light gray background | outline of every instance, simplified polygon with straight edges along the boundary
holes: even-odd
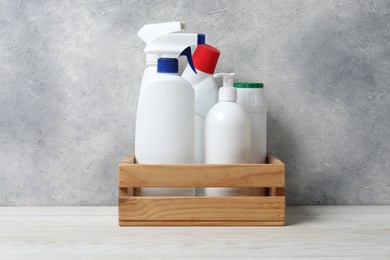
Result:
[[[206,33],[208,42],[222,50],[217,72],[235,72],[239,81],[260,81],[265,83],[269,102],[268,131],[269,150],[282,159],[287,165],[287,199],[289,204],[390,204],[390,89],[390,1],[339,0],[317,1],[306,0],[298,1],[121,1],[117,0],[103,1],[32,1],[0,0],[0,205],[115,205],[117,201],[117,162],[127,153],[133,150],[135,118],[138,92],[144,65],[143,42],[135,35],[142,24],[176,20],[186,21],[188,31]]]

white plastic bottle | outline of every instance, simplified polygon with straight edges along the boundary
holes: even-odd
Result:
[[[241,82],[237,82],[233,84],[237,91],[237,102],[245,108],[250,118],[251,122],[251,157],[250,162],[257,164],[266,163],[267,145],[267,104],[265,95],[264,86],[262,83]],[[250,195],[265,195],[267,190],[263,188],[250,188]]]
[[[211,108],[206,118],[205,125],[205,158],[206,164],[245,164],[250,162],[250,119],[245,109],[240,105],[236,103],[237,97],[237,92],[233,85],[234,73],[220,73],[213,76],[217,77],[223,76],[223,86],[219,91],[219,102]],[[229,196],[248,194],[250,189],[244,188],[205,188],[205,196]]]
[[[191,85],[185,80],[178,75],[178,60],[174,58],[161,58],[158,60],[157,75],[146,84],[140,94],[138,106],[135,154],[137,161],[142,164],[189,164],[194,162],[194,91]],[[156,189],[150,188],[143,188],[141,191],[142,195],[171,195],[194,196],[194,188],[182,188],[178,189],[160,188]]]
[[[155,153],[151,149],[153,150],[152,142],[148,141],[149,135],[159,131],[157,128],[149,129],[148,125],[144,122],[150,120],[150,118],[145,118],[145,114],[154,112],[158,110],[163,110],[165,107],[158,107],[158,105],[165,104],[165,101],[170,99],[164,99],[167,95],[176,100],[173,104],[179,105],[175,108],[179,111],[183,108],[176,102],[186,102],[186,98],[182,99],[179,95],[180,91],[172,97],[169,89],[167,93],[166,88],[155,89],[156,92],[161,93],[160,96],[156,96],[155,104],[150,101],[152,95],[149,93],[144,93],[145,86],[158,75],[156,66],[156,71],[152,73],[152,69],[148,69],[148,78],[143,80],[143,85],[141,85],[138,102],[136,123],[135,130],[135,153],[137,160],[141,163],[174,163],[175,160],[168,160],[165,162],[164,153],[169,157],[169,153],[156,150],[157,155],[151,156]],[[176,33],[168,33],[158,36],[149,42],[145,49],[145,53],[159,57],[177,59],[181,54],[186,55],[192,68],[193,68],[190,45],[196,44],[199,38],[198,34]],[[174,77],[178,77],[188,85],[190,84],[185,80],[177,75]],[[171,115],[167,114],[159,120],[162,120]],[[177,160],[183,163],[187,163],[188,160]],[[193,154],[190,161],[193,164]],[[164,148],[169,149],[170,145]],[[187,148],[193,150],[191,146]],[[193,139],[193,130],[191,130],[192,135]],[[170,107],[169,103],[166,107]],[[183,104],[184,108],[187,105]],[[154,131],[151,133],[148,131]],[[188,133],[183,133],[184,135]]]
[[[237,103],[241,105],[245,108],[249,115],[251,122],[251,156],[250,163],[255,163],[257,164],[266,163],[267,145],[267,133],[266,135],[267,127],[267,104],[265,95],[264,86],[262,83],[238,82],[233,84],[237,91]]]
[[[188,64],[181,76],[188,81],[193,87],[195,91],[195,163],[200,164],[205,163],[204,152],[204,122],[210,108],[216,104],[218,100],[218,88],[213,76],[218,60],[220,53],[218,49],[206,44],[202,44],[197,47],[193,55],[193,62],[197,72],[196,74]]]

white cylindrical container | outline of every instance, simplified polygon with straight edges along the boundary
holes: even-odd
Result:
[[[266,163],[267,145],[267,104],[265,95],[264,86],[262,83],[237,82],[233,84],[237,91],[237,103],[243,106],[247,111],[251,121],[251,154],[250,163],[257,164],[261,164]],[[250,195],[266,195],[266,189],[262,188],[250,188]]]
[[[135,152],[138,163],[145,164],[182,164],[193,163],[194,157],[194,91],[191,85],[177,74],[177,59],[167,58],[160,58],[159,63],[158,74],[146,84],[140,93],[138,107],[136,134]],[[159,67],[168,68],[163,70]],[[170,64],[175,62],[175,66]]]
[[[205,125],[205,158],[206,164],[245,164],[250,162],[250,119],[245,109],[240,105],[236,103],[237,95],[236,90],[233,86],[234,73],[221,73],[213,76],[224,76],[224,86],[219,91],[219,102],[211,108],[206,118]],[[249,188],[205,188],[205,196],[223,196],[248,195]]]
[[[178,75],[178,63],[177,59],[169,58],[160,58],[158,61],[157,75],[147,82],[140,91],[137,116],[135,147],[135,153],[138,164],[190,164],[194,162],[194,91],[191,85],[185,80]],[[194,188],[172,189],[164,188],[154,189],[143,188],[141,191],[142,195],[194,195]]]
[[[241,105],[245,108],[249,115],[251,122],[251,156],[250,163],[254,163],[259,164],[266,163],[267,145],[267,104],[265,94],[264,87],[265,86],[261,83],[237,82],[233,84],[237,91],[237,103]]]

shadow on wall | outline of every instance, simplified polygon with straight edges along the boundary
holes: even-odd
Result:
[[[296,204],[295,202],[300,200],[301,192],[302,187],[297,187],[292,181],[297,177],[293,177],[301,170],[298,165],[300,161],[304,160],[302,153],[300,153],[301,148],[302,149],[296,141],[297,139],[294,135],[293,129],[285,122],[279,117],[272,114],[273,113],[268,113],[267,119],[268,147],[268,151],[275,153],[276,156],[285,163],[286,167],[286,200],[287,204]]]

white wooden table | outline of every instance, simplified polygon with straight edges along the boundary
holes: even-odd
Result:
[[[4,207],[0,208],[0,259],[54,259],[75,258],[79,259],[98,258],[102,259],[123,258],[196,259],[213,258],[230,259],[260,258],[293,259],[341,258],[348,259],[390,259],[390,206],[306,206],[302,207],[287,207],[287,225],[283,227],[119,227],[117,223],[117,207]]]

